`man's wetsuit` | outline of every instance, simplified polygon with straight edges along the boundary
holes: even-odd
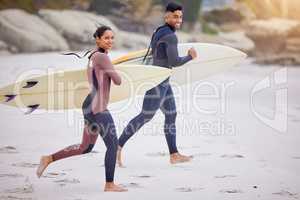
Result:
[[[176,106],[174,97],[172,89],[169,83],[169,77],[157,86],[147,91],[145,94],[141,112],[134,118],[128,124],[123,131],[119,139],[119,146],[123,147],[127,140],[137,132],[143,125],[151,120],[159,108],[165,116],[164,130],[170,154],[176,153],[178,152],[176,144],[176,124],[175,126],[177,112],[176,111]],[[183,57],[178,57],[178,51],[177,47],[178,43],[177,37],[175,34],[175,28],[174,28],[167,24],[163,26],[159,27],[152,37],[151,44],[152,51],[153,57],[153,65],[169,68],[180,66],[193,59],[190,55]]]

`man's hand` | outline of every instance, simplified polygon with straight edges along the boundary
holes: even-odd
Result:
[[[194,48],[190,48],[188,51],[188,55],[190,55],[194,60],[197,56],[197,53],[195,49]]]

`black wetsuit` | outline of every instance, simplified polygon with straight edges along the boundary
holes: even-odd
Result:
[[[164,130],[170,154],[178,152],[176,144],[176,118],[177,114],[175,101],[172,89],[169,83],[169,78],[160,84],[146,92],[143,103],[142,107],[142,111],[134,118],[128,124],[123,131],[119,139],[119,144],[122,148],[127,141],[127,140],[135,134],[143,125],[151,120],[155,114],[157,110],[161,110],[165,116]],[[191,56],[179,57],[177,48],[178,44],[177,36],[175,34],[175,29],[167,24],[163,26],[158,28],[152,37],[151,43],[153,58],[153,65],[169,68],[180,66],[193,59]]]

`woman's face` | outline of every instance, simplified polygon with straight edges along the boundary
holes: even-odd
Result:
[[[102,48],[107,51],[108,50],[110,50],[113,46],[114,37],[114,33],[110,30],[106,30],[100,38],[98,37],[96,37],[96,43],[98,47]]]

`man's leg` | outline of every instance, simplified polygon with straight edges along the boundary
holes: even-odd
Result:
[[[160,106],[162,97],[162,94],[164,94],[166,90],[164,87],[158,86],[157,87],[150,89],[152,90],[147,91],[144,97],[142,108],[142,111],[134,118],[130,121],[123,131],[119,139],[119,146],[122,148],[128,140],[131,137],[146,123],[150,121],[153,117]]]
[[[142,111],[134,118],[130,121],[123,131],[119,139],[118,155],[118,159],[117,159],[119,166],[122,166],[121,155],[121,150],[125,144],[141,127],[152,119],[159,108],[161,104],[162,98],[163,95],[164,97],[167,88],[161,85],[158,85],[157,87],[150,89],[152,90],[147,91],[144,97],[142,108]]]
[[[170,162],[173,164],[177,163],[190,161],[191,157],[182,155],[178,153],[176,142],[176,119],[177,115],[175,99],[173,93],[171,86],[169,86],[160,108],[163,113],[164,113],[165,117],[164,131],[169,150],[170,156]]]

